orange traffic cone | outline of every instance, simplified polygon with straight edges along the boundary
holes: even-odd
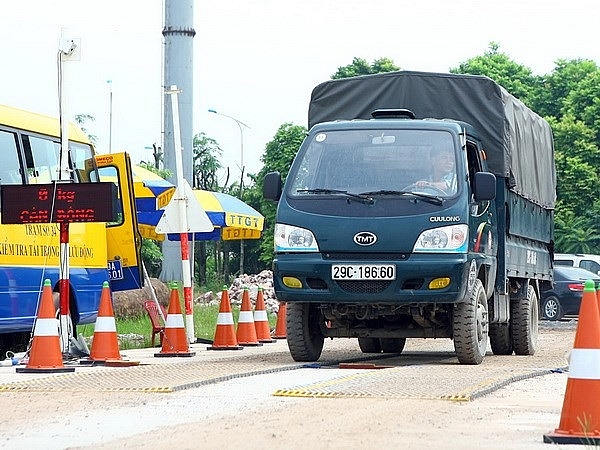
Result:
[[[596,445],[600,444],[600,389],[600,314],[593,280],[588,280],[585,284],[573,349],[570,356],[569,372],[559,428],[543,436],[544,443],[569,444],[583,444]]]
[[[238,319],[238,324],[236,336],[238,343],[243,346],[263,346],[258,340],[252,312],[252,306],[250,301],[248,288],[243,288],[242,302]]]
[[[285,302],[280,302],[279,309],[277,313],[277,317],[276,326],[273,334],[273,338],[278,339],[287,339],[286,326],[286,316],[287,308]]]
[[[222,292],[220,306],[213,343],[214,344],[206,349],[211,350],[242,350],[244,347],[239,346],[237,341],[235,327],[229,299],[227,287],[225,286]]]
[[[56,319],[51,284],[48,278],[44,282],[41,299],[38,309],[34,330],[32,344],[29,355],[29,359],[26,367],[16,367],[16,373],[37,373],[73,372],[75,367],[65,367],[63,363],[58,328],[58,319]]]
[[[121,356],[119,350],[118,340],[109,284],[106,280],[103,284],[99,307],[94,329],[94,333],[89,360],[100,362],[104,362],[108,360],[120,360]]]
[[[190,352],[188,340],[185,329],[178,290],[176,286],[172,287],[168,309],[161,351],[153,355],[156,357],[190,357],[195,355],[195,352]]]
[[[277,341],[271,337],[269,323],[264,300],[263,291],[262,287],[258,287],[257,298],[256,298],[254,314],[254,320],[257,338],[259,342],[264,343],[270,343]]]

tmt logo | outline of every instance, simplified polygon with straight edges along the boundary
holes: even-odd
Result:
[[[374,244],[377,240],[377,236],[373,233],[365,231],[364,231],[356,234],[355,234],[353,239],[356,244],[362,246],[369,246]]]

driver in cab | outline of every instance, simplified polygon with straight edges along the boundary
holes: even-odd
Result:
[[[445,194],[451,195],[455,193],[457,186],[455,170],[455,157],[452,149],[442,148],[438,148],[433,150],[430,157],[431,163],[431,171],[430,175],[427,179],[416,181],[415,186],[441,191]]]

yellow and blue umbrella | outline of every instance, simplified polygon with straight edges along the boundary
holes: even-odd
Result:
[[[200,205],[205,210],[215,229],[211,232],[189,234],[191,239],[200,240],[233,240],[260,239],[264,224],[264,217],[256,210],[241,200],[231,195],[218,192],[194,189],[193,193]],[[164,240],[164,235],[155,233],[155,228],[175,191],[174,185],[150,171],[136,165],[133,170],[134,174],[134,192],[140,233],[144,237],[156,240]],[[179,234],[168,234],[169,240],[180,240]]]
[[[174,185],[153,172],[140,166],[133,166],[132,170],[133,174],[135,200],[138,222],[138,227],[142,236],[153,239],[162,239],[165,237],[154,232],[154,229],[161,217],[164,209],[171,199],[175,189]]]

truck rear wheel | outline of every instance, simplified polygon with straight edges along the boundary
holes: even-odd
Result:
[[[533,286],[529,285],[527,289],[527,294],[526,298],[511,301],[511,319],[512,339],[514,350],[516,355],[533,355],[537,349],[537,345],[539,324],[539,310],[537,294]]]
[[[405,345],[406,338],[380,338],[380,343],[383,353],[401,353]]]
[[[473,287],[466,302],[455,305],[453,319],[453,337],[455,350],[460,363],[475,365],[481,363],[486,352],[488,340],[489,328],[487,305],[487,301],[484,288],[480,280],[476,279]]]
[[[358,337],[358,343],[360,348],[363,353],[381,353],[382,349],[379,338],[363,337]]]
[[[511,333],[509,324],[501,323],[491,323],[489,329],[489,335],[492,352],[496,355],[511,355],[513,352],[513,346]]]
[[[321,329],[322,324],[324,326],[325,320],[317,305],[307,303],[287,302],[286,327],[287,341],[291,356],[295,361],[302,362],[312,362],[318,360],[321,354],[324,343],[324,336]]]

